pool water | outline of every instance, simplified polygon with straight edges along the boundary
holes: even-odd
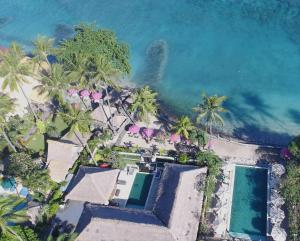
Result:
[[[16,188],[16,182],[14,178],[2,178],[0,181],[1,185],[4,190],[14,191]]]
[[[233,236],[243,238],[250,238],[255,241],[262,240],[266,240],[266,236],[267,228],[266,224],[267,220],[267,194],[268,170],[264,168],[245,167],[241,166],[235,166],[235,174],[233,196],[231,211],[231,216],[229,232]]]
[[[116,32],[118,37],[129,44],[132,55],[131,62],[133,66],[132,77],[135,84],[149,84],[158,92],[162,103],[173,113],[193,115],[191,109],[200,99],[200,94],[203,90],[209,94],[217,94],[230,96],[226,106],[230,111],[225,115],[226,121],[225,131],[235,136],[254,141],[283,144],[287,142],[292,136],[300,133],[299,81],[300,71],[300,1],[264,0],[245,0],[235,1],[213,0],[125,0],[121,1],[111,0],[41,0],[37,1],[21,0],[2,0],[0,11],[0,45],[6,46],[15,39],[30,50],[32,41],[38,33],[51,36],[58,42],[73,35],[72,26],[82,21],[89,22],[96,22],[99,26],[112,29]]]
[[[127,207],[144,207],[145,204],[148,196],[149,190],[151,186],[153,176],[152,174],[142,173],[137,173],[134,180],[130,193],[129,198],[127,202]]]

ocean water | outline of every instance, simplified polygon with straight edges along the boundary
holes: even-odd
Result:
[[[102,27],[113,29],[117,34],[118,38],[127,42],[131,50],[131,61],[133,66],[132,81],[138,85],[149,84],[159,92],[160,99],[166,108],[174,113],[193,115],[191,108],[199,102],[201,92],[212,94],[227,95],[229,99],[225,106],[230,110],[225,116],[226,121],[225,132],[250,141],[278,144],[285,144],[293,135],[300,134],[300,1],[284,0],[163,0],[83,0],[0,0],[0,45],[6,46],[14,39],[30,50],[31,42],[38,33],[54,37],[57,41],[72,36],[72,26],[81,22],[94,22]]]

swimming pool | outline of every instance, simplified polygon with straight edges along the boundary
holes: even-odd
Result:
[[[268,188],[268,170],[269,169],[243,166],[235,166],[235,173],[233,194],[229,232],[231,236],[256,240],[266,240],[267,224],[267,210]]]
[[[152,174],[144,173],[137,173],[134,180],[130,193],[126,206],[127,207],[135,207],[140,208],[144,207],[145,204],[147,199],[153,176]]]

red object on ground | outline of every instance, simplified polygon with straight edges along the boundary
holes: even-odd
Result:
[[[107,163],[103,163],[99,165],[99,167],[104,168],[109,168],[111,166]]]

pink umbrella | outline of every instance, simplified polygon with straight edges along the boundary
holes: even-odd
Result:
[[[80,96],[83,97],[88,97],[90,94],[91,93],[87,90],[85,89],[80,91]]]
[[[143,131],[143,133],[145,136],[145,137],[149,138],[153,136],[154,132],[154,129],[149,128],[145,128]]]
[[[171,134],[170,138],[170,142],[174,143],[173,142],[177,143],[175,142],[180,142],[181,140],[181,136],[175,133],[176,134]]]
[[[292,155],[289,150],[289,149],[285,147],[285,148],[282,149],[280,155],[283,159],[289,159],[293,156]]]
[[[134,124],[135,125],[130,126],[129,128],[129,132],[133,134],[137,134],[139,132],[140,128],[139,126]]]
[[[74,89],[69,89],[68,92],[69,95],[74,95],[78,93],[78,90]]]
[[[95,102],[99,102],[100,99],[102,99],[102,93],[98,92],[92,92],[90,98]]]

